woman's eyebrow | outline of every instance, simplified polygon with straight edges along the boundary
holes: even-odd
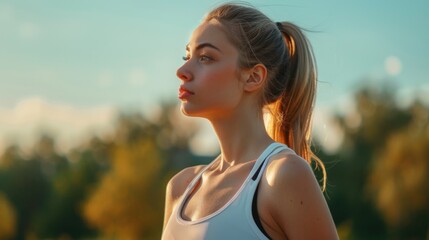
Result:
[[[195,49],[195,50],[199,50],[205,47],[213,48],[214,49],[222,53],[222,51],[217,47],[210,43],[202,43],[198,45]],[[187,44],[186,47],[186,51],[190,51],[189,44]]]

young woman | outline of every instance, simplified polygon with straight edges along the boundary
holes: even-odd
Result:
[[[310,166],[311,161],[315,160],[324,171],[323,165],[310,150],[310,129],[317,79],[315,65],[310,45],[299,28],[288,22],[275,23],[259,11],[251,7],[231,4],[225,4],[211,11],[193,33],[186,47],[185,64],[176,71],[182,83],[179,90],[182,111],[185,115],[205,118],[210,121],[219,139],[221,154],[207,166],[196,166],[185,169],[171,179],[167,188],[163,239],[338,239],[336,229],[321,190]],[[268,131],[264,122],[270,116]]]

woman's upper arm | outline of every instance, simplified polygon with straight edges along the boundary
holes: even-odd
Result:
[[[338,239],[338,237],[334,223],[323,194],[311,168],[306,161],[299,157],[294,155],[290,155],[281,159],[272,162],[267,170],[266,180],[269,186],[270,202],[269,210],[274,220],[289,239]]]

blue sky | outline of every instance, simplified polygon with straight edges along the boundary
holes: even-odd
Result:
[[[46,1],[0,0],[0,114],[6,115],[9,120],[0,127],[0,135],[13,135],[15,128],[21,128],[16,119],[25,116],[34,116],[24,111],[35,111],[34,106],[38,107],[37,117],[42,123],[48,109],[73,109],[81,118],[81,126],[87,126],[85,118],[90,113],[95,115],[100,108],[106,115],[106,119],[110,117],[106,108],[127,108],[150,109],[161,100],[176,99],[179,82],[175,75],[176,68],[181,65],[187,40],[206,12],[222,1],[143,1],[139,0],[107,1],[96,0],[88,1]],[[288,20],[312,31],[307,34],[313,46],[318,64],[320,85],[318,90],[317,107],[335,106],[353,91],[363,79],[389,79],[399,88],[411,95],[414,89],[429,89],[427,78],[429,74],[429,29],[429,1],[418,0],[414,1],[385,0],[375,1],[248,1],[276,21]]]

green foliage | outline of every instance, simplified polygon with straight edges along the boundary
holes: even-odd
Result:
[[[424,128],[428,123],[427,117],[420,116],[427,114],[429,109],[417,103],[406,108],[401,108],[396,104],[393,90],[388,88],[363,88],[355,94],[356,112],[351,111],[343,115],[337,115],[335,120],[344,133],[344,140],[338,151],[332,155],[321,152],[318,157],[328,162],[328,202],[342,239],[421,239],[427,238],[429,213],[428,208],[429,190],[427,186],[428,178],[423,176],[429,176],[428,162],[429,156],[423,149],[428,149],[426,144],[429,134]],[[416,201],[415,208],[397,206],[403,204],[409,206],[410,196]],[[406,219],[406,223],[392,221],[394,214],[397,219]],[[420,115],[415,113],[418,104]],[[408,231],[412,225],[416,231]],[[416,136],[417,131],[422,134]],[[418,131],[415,126],[420,126]],[[406,185],[410,181],[414,183]]]
[[[37,155],[30,157],[24,157],[19,152],[18,148],[12,147],[7,149],[3,156],[6,160],[7,164],[2,164],[2,168],[0,170],[0,189],[7,197],[14,207],[16,212],[17,222],[16,226],[17,228],[15,235],[17,239],[23,239],[25,235],[32,232],[31,225],[34,217],[38,212],[49,194],[50,188],[50,184],[48,179],[44,172],[46,172],[46,166],[42,159]]]
[[[389,232],[392,237],[419,239],[428,234],[429,226],[429,128],[428,109],[416,102],[409,110],[412,115],[413,122],[405,128],[392,134],[388,140],[386,146],[376,158],[368,184],[369,192],[371,193],[377,207],[381,212],[390,228]]]
[[[81,238],[95,235],[96,231],[89,228],[86,223],[81,213],[81,209],[84,201],[88,194],[90,189],[96,184],[104,170],[99,158],[98,160],[96,155],[106,156],[105,151],[109,151],[99,139],[93,139],[84,150],[75,150],[72,154],[75,159],[68,164],[61,172],[52,178],[52,192],[42,211],[44,213],[39,215],[35,222],[35,229],[38,237],[46,238],[61,237]]]

